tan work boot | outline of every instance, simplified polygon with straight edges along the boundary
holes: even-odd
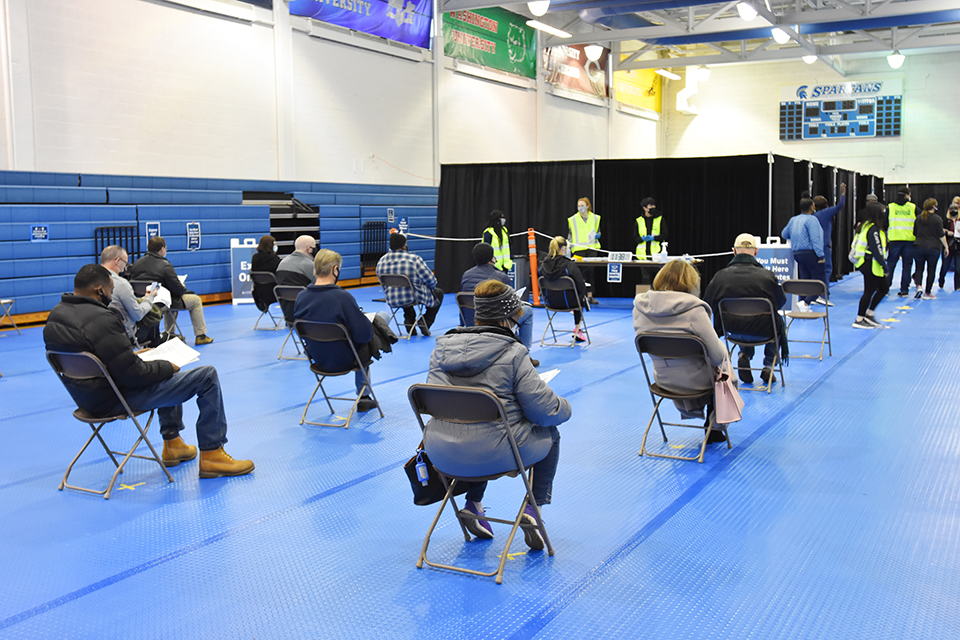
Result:
[[[225,476],[237,476],[247,474],[254,470],[254,463],[250,460],[235,460],[221,447],[215,450],[200,452],[199,473],[199,478],[213,478]]]
[[[170,440],[164,440],[163,444],[162,459],[166,467],[179,466],[180,462],[192,460],[197,457],[197,447],[192,445],[186,444],[179,436]]]

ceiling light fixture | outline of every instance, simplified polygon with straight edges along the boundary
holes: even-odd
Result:
[[[529,20],[525,23],[529,26],[541,31],[543,31],[552,35],[563,38],[571,38],[572,34],[536,20]]]
[[[706,82],[709,80],[712,70],[704,66],[700,66],[696,68],[697,78],[699,82]]]
[[[814,55],[806,55],[802,57],[803,62],[804,62],[809,65],[813,64],[818,60],[818,56]]]
[[[887,56],[887,60],[890,67],[894,69],[900,69],[905,61],[905,56],[901,54],[898,50],[895,50],[894,53]]]
[[[528,10],[535,16],[538,17],[545,15],[550,7],[550,0],[536,0],[527,3]]]
[[[600,45],[596,44],[589,44],[584,47],[584,51],[588,60],[596,62],[600,59],[603,53],[604,47]]]
[[[785,44],[791,40],[791,38],[786,32],[779,28],[773,28],[771,32],[772,38],[779,44]]]
[[[674,80],[680,80],[681,76],[677,74],[671,72],[664,69],[655,69],[655,73],[664,77]]]
[[[747,22],[751,21],[758,16],[757,10],[751,5],[741,1],[736,7],[740,17]]]

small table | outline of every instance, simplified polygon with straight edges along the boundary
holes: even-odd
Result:
[[[652,269],[658,272],[669,261],[680,258],[677,256],[672,256],[666,262],[662,262],[650,260],[614,261],[603,258],[584,258],[577,261],[578,266],[582,267],[601,266],[605,266],[611,264],[620,264],[626,267],[630,267]],[[637,294],[649,289],[649,285],[640,284],[641,285],[637,285]],[[687,261],[694,266],[701,264],[703,261],[696,258],[692,258]]]
[[[0,306],[3,310],[3,314],[0,318],[0,326],[2,326],[4,318],[8,320],[14,329],[16,329],[18,333],[22,335],[10,313],[10,309],[15,301],[14,299],[0,299]]]

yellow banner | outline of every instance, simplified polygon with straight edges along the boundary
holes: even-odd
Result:
[[[614,72],[614,91],[615,99],[621,103],[662,113],[662,88],[661,77],[652,70],[648,69],[641,70],[619,71]]]

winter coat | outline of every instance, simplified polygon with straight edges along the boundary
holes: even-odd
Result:
[[[129,280],[147,280],[159,283],[171,292],[173,306],[182,308],[182,296],[188,292],[184,285],[177,276],[175,269],[167,259],[154,252],[148,252],[130,266]]]
[[[500,399],[525,466],[538,462],[546,456],[553,444],[552,427],[567,421],[571,416],[571,407],[567,400],[556,395],[540,377],[531,363],[528,351],[509,330],[499,327],[477,326],[456,328],[439,337],[431,357],[427,383],[431,384],[476,387],[490,391]],[[424,447],[434,465],[439,469],[465,476],[478,477],[499,473],[517,467],[509,442],[498,423],[457,424],[431,418],[424,433]]]
[[[575,261],[564,256],[558,255],[544,259],[539,271],[546,281],[554,281],[566,276],[571,277],[575,283],[576,295],[582,302],[586,297],[586,285],[581,272]],[[566,309],[577,309],[577,300],[570,291],[552,291],[545,291],[548,304],[551,308]]]
[[[281,260],[272,249],[271,251],[258,251],[252,255],[250,271],[276,273],[279,264]],[[266,311],[268,307],[276,301],[272,285],[260,285],[254,284],[253,289],[253,298],[258,309],[262,311]]]

